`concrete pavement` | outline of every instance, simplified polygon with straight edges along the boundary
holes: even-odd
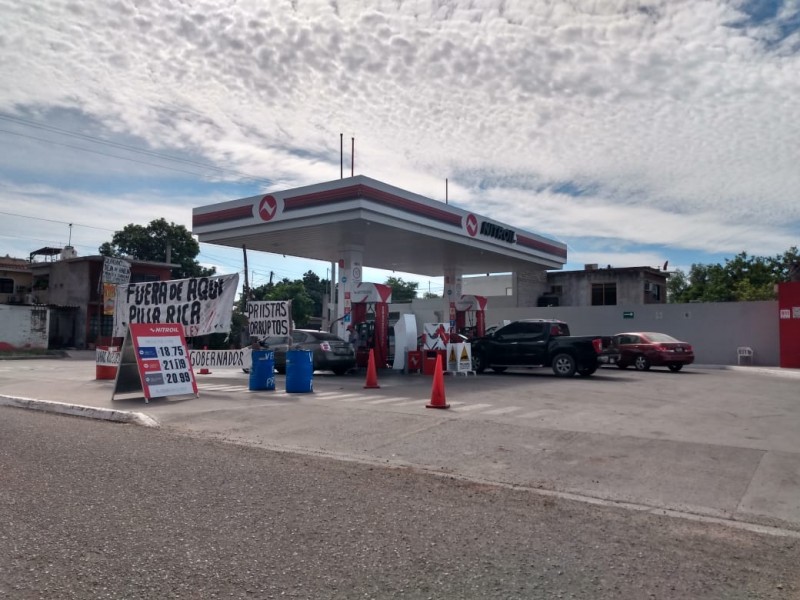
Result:
[[[604,368],[591,378],[558,379],[544,369],[499,375],[445,377],[448,410],[425,409],[431,395],[431,377],[379,372],[380,389],[364,389],[364,374],[341,377],[317,373],[314,378],[314,394],[286,394],[280,375],[275,392],[249,392],[246,373],[220,370],[198,378],[200,398],[152,400],[148,405],[140,398],[111,401],[113,381],[96,380],[92,353],[61,360],[0,361],[0,403],[167,427],[177,431],[281,450],[318,454],[376,464],[416,468],[460,478],[582,498],[588,501],[621,503],[640,510],[673,511],[682,515],[724,520],[732,524],[800,533],[800,403],[797,372],[756,368],[690,368],[678,374],[656,369],[645,373]]]

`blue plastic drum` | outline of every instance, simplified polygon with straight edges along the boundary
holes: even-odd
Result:
[[[286,392],[291,393],[304,393],[313,392],[313,352],[305,350],[289,350],[286,354]]]
[[[265,351],[253,350],[251,354],[252,356],[252,365],[250,370],[249,383],[249,390],[253,391],[266,390],[275,390],[274,365],[274,351]]]

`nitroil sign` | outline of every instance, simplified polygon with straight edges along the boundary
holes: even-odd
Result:
[[[480,226],[480,234],[489,237],[510,243],[516,243],[515,233],[513,229],[505,228],[489,222],[483,221]]]

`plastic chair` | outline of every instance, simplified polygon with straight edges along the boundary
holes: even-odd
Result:
[[[743,363],[751,365],[753,364],[753,359],[754,353],[752,347],[746,347],[742,346],[737,348],[737,360],[739,365],[742,365]]]

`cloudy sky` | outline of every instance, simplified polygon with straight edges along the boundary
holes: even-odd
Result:
[[[350,173],[350,139],[355,138],[355,172],[444,202],[446,179],[451,204],[567,243],[570,269],[588,263],[688,267],[693,263],[718,263],[743,251],[760,256],[780,254],[800,241],[800,0],[310,0],[0,0],[0,254],[21,257],[42,246],[71,244],[86,256],[128,223],[146,224],[159,216],[190,227],[192,207],[340,178],[340,134],[345,134],[345,175]],[[295,279],[310,269],[325,277],[328,264],[253,253],[248,258],[257,286],[274,276]],[[242,271],[241,252],[203,244],[200,261],[223,272]],[[387,274],[365,271],[365,279],[382,282]]]

